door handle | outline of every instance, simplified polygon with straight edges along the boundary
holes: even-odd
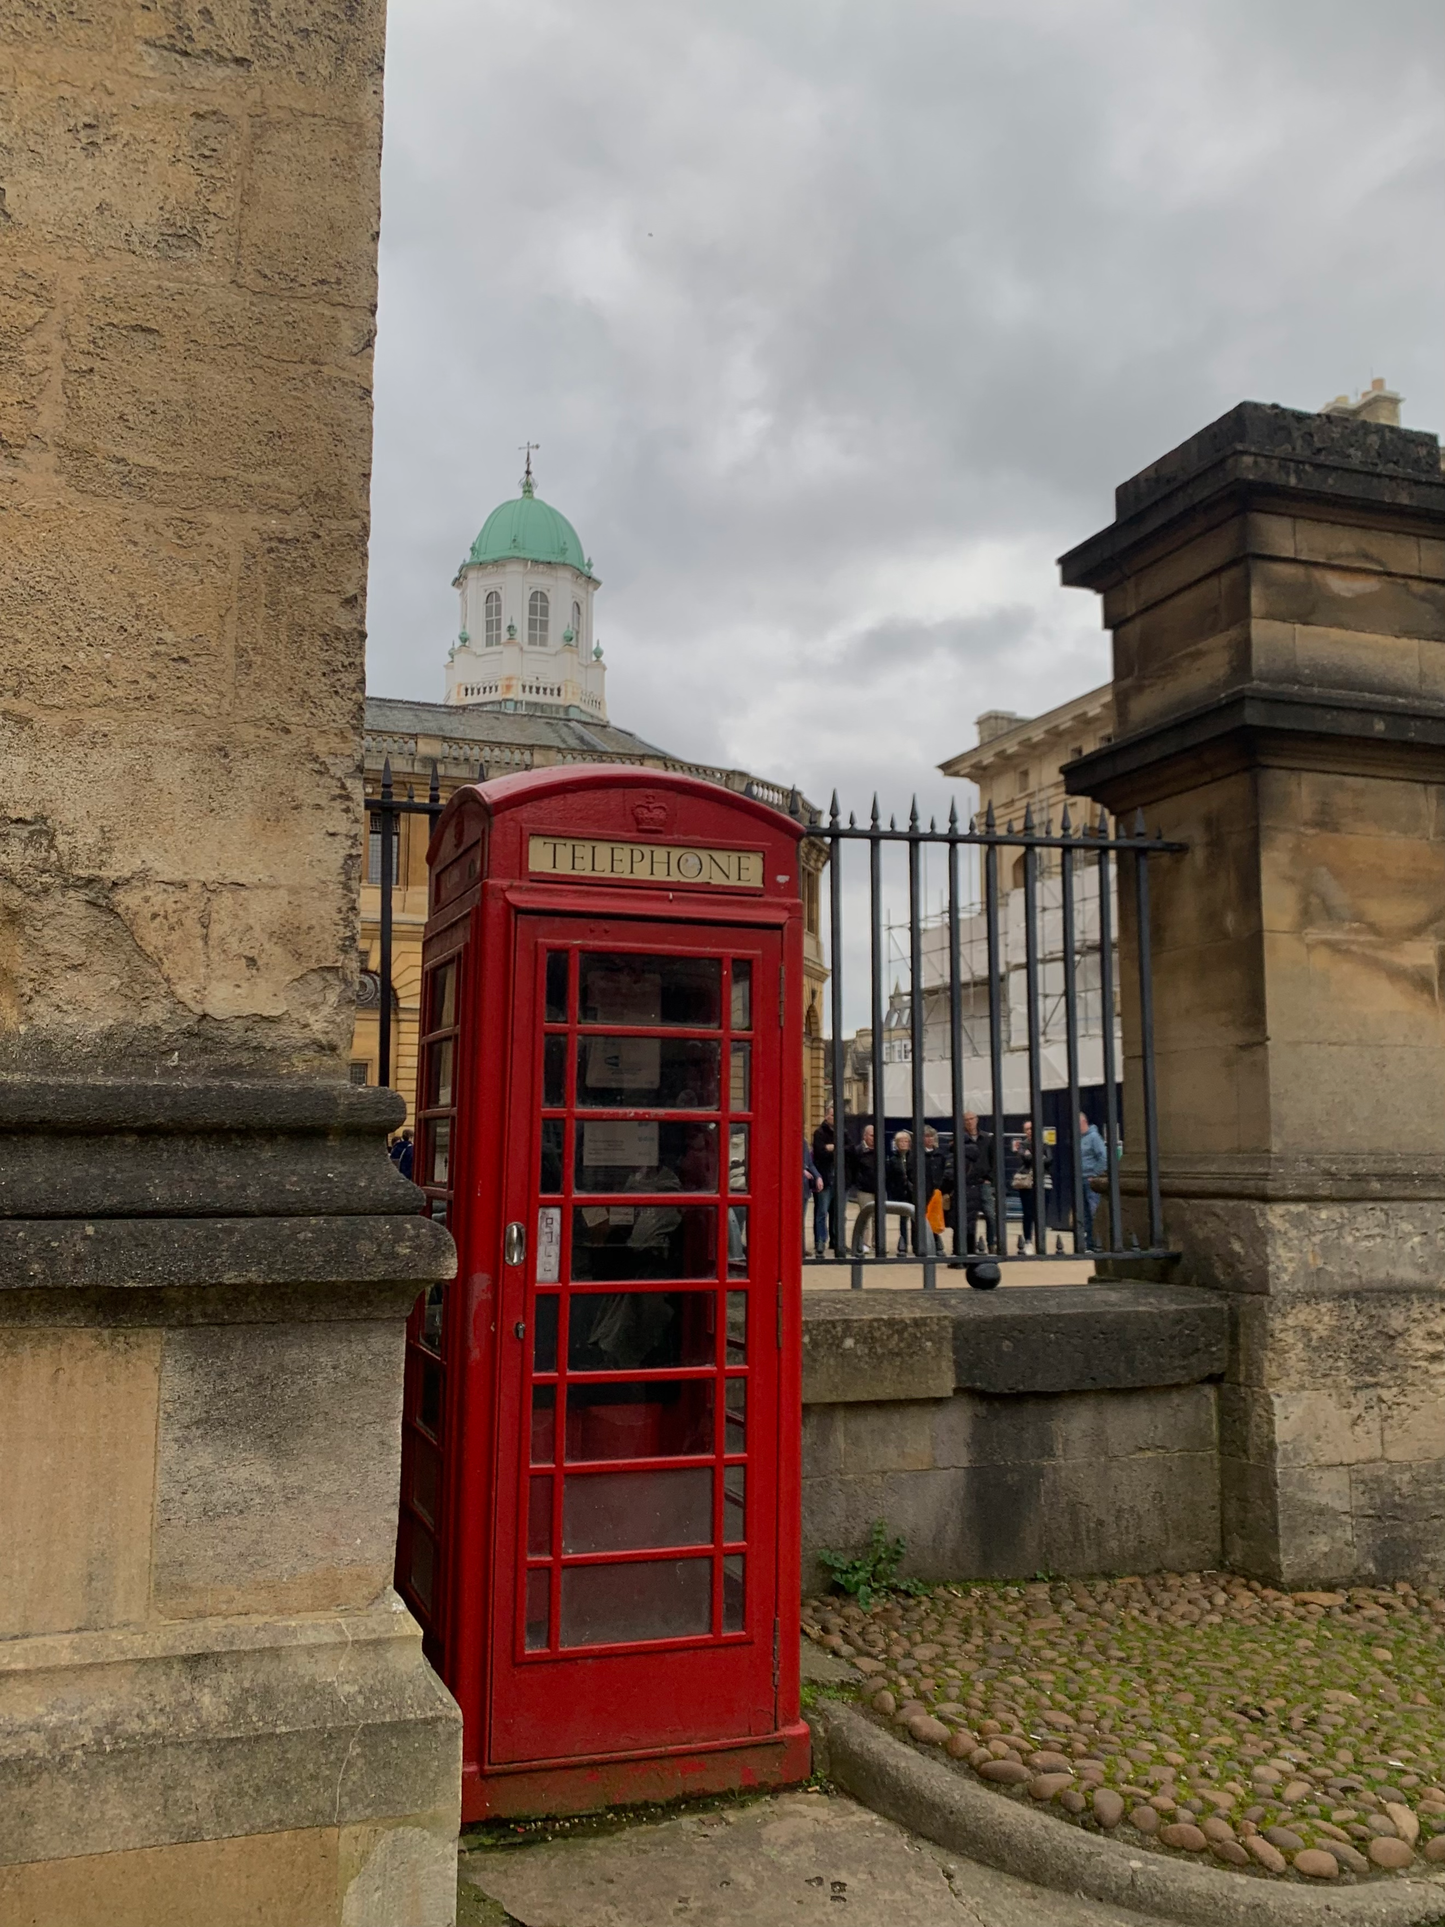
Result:
[[[504,1235],[504,1262],[509,1266],[517,1266],[524,1262],[526,1254],[526,1239],[524,1225],[519,1221],[513,1221],[507,1224]]]

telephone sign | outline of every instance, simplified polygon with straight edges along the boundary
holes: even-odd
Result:
[[[808,1733],[798,1717],[800,1442],[802,932],[796,822],[700,779],[621,766],[570,766],[470,786],[453,796],[432,835],[414,1174],[458,1243],[458,1278],[419,1302],[408,1328],[397,1584],[424,1629],[427,1650],[464,1712],[463,1818],[572,1810],[799,1779],[808,1773]]]

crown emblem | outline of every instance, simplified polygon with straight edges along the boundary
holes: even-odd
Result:
[[[650,797],[639,801],[633,808],[634,820],[638,829],[648,831],[660,831],[666,828],[669,814],[667,806],[660,798]]]

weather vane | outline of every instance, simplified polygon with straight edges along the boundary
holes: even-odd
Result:
[[[522,446],[525,452],[525,468],[522,483],[523,493],[529,496],[533,494],[534,487],[530,457],[532,452],[539,452],[541,445],[528,442]]]

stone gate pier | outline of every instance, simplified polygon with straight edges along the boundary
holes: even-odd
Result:
[[[1173,1277],[1221,1293],[1230,1313],[1229,1363],[1220,1403],[1223,1551],[1230,1564],[1286,1584],[1445,1573],[1445,551],[1445,484],[1433,435],[1246,402],[1118,488],[1115,523],[1062,558],[1063,581],[1100,591],[1113,642],[1117,739],[1068,767],[1068,788],[1189,844],[1187,854],[1151,868],[1160,1144],[1167,1241],[1182,1254]],[[1137,1150],[1141,1105],[1137,1012],[1125,1004],[1127,1120]],[[1123,866],[1122,946],[1132,948],[1135,916]],[[1126,1165],[1126,1211],[1143,1230],[1143,1201]]]
[[[87,7],[5,8],[8,54],[0,306],[0,1427],[0,1920],[95,1927],[447,1927],[453,1916],[460,1743],[456,1710],[422,1659],[417,1628],[391,1592],[404,1315],[421,1285],[450,1272],[454,1254],[383,1151],[401,1100],[347,1086],[361,841],[360,742],[382,39],[377,0],[342,7],[99,0]]]

